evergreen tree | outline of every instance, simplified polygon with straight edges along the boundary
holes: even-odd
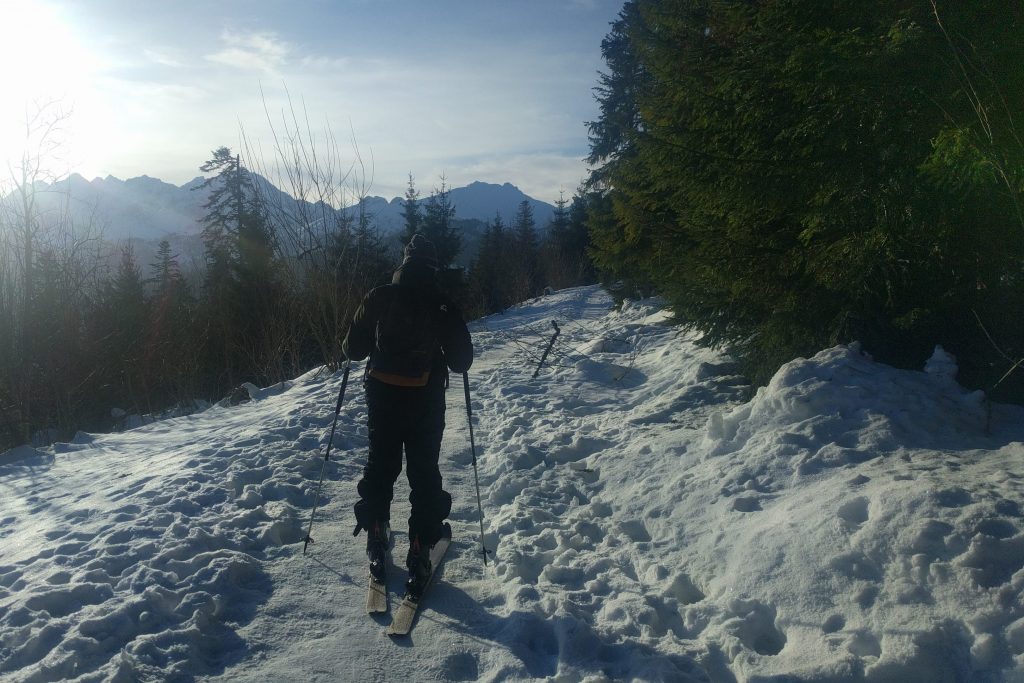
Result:
[[[104,358],[119,368],[117,372],[106,374],[118,377],[118,390],[108,397],[127,407],[139,410],[149,405],[148,382],[150,376],[149,357],[150,351],[146,344],[146,333],[149,311],[141,270],[136,262],[132,242],[126,242],[121,249],[121,259],[105,294],[103,318],[107,329]]]
[[[37,250],[33,264],[35,284],[32,303],[33,318],[27,322],[33,326],[33,347],[23,349],[26,365],[24,379],[34,405],[30,423],[40,429],[62,428],[68,430],[73,424],[73,418],[84,408],[90,418],[94,415],[88,395],[73,389],[87,384],[96,371],[90,360],[88,341],[83,333],[91,321],[86,318],[88,299],[82,295],[83,273],[77,268],[72,255],[58,248],[50,247]],[[118,342],[129,339],[135,306],[131,301],[122,316],[103,330],[104,334]],[[107,362],[120,362],[110,344],[106,344]],[[126,279],[126,293],[138,290]]]
[[[361,213],[354,234],[352,271],[355,275],[360,298],[372,288],[386,281],[390,281],[390,276],[395,267],[395,263],[391,251],[382,237],[379,229],[371,223],[368,216]]]
[[[206,226],[216,226],[223,229],[224,233],[238,235],[246,215],[249,211],[254,193],[253,183],[248,170],[241,165],[240,156],[232,154],[228,147],[220,147],[212,152],[213,156],[199,167],[202,172],[215,174],[200,185],[196,190],[209,190],[209,195],[203,206],[205,212],[202,223]]]
[[[546,280],[549,285],[556,288],[576,286],[593,282],[593,269],[588,256],[589,238],[586,220],[586,209],[585,200],[580,196],[574,196],[571,205],[562,194],[556,202],[556,208],[548,227],[542,251]]]
[[[526,199],[519,204],[512,226],[512,243],[514,248],[513,283],[513,295],[517,303],[537,295],[540,291],[539,246],[532,207]]]
[[[241,165],[239,156],[232,154],[229,148],[221,147],[213,151],[211,159],[203,163],[199,169],[205,173],[216,173],[194,189],[209,192],[207,200],[203,206],[204,211],[202,236],[206,252],[207,266],[206,282],[209,289],[222,289],[230,280],[232,267],[239,255],[239,240],[253,212],[251,206],[254,190],[248,170]]]
[[[155,261],[150,264],[150,276],[147,281],[152,291],[147,340],[147,349],[152,359],[151,397],[164,405],[186,401],[197,396],[196,370],[195,365],[196,322],[193,318],[194,301],[181,272],[177,254],[172,253],[170,242],[165,239],[159,243]]]
[[[589,253],[605,284],[611,286],[623,286],[631,293],[647,290],[651,278],[644,262],[652,247],[644,230],[627,229],[627,222],[622,215],[628,211],[630,205],[621,187],[621,179],[637,162],[637,146],[644,127],[638,96],[650,87],[651,78],[637,53],[638,47],[632,35],[637,25],[641,24],[639,3],[635,0],[628,0],[600,46],[609,71],[601,73],[596,91],[601,114],[598,120],[588,123],[591,152],[586,161],[594,168],[586,186],[591,193],[587,221],[592,246]],[[634,219],[641,219],[645,213],[639,211],[632,214]]]
[[[206,251],[205,312],[208,328],[211,332],[208,362],[211,369],[221,368],[222,384],[214,390],[222,391],[236,384],[240,375],[256,380],[272,380],[281,361],[279,347],[287,326],[278,314],[282,309],[283,293],[276,261],[274,235],[255,196],[253,181],[249,172],[228,148],[220,146],[200,168],[203,172],[217,172],[199,187],[211,191],[205,205],[203,238]]]
[[[575,277],[574,285],[590,284],[596,281],[596,273],[589,253],[591,245],[588,223],[588,197],[581,192],[574,196],[568,209],[566,232],[559,239],[562,251],[566,256],[571,265],[575,265],[574,273]]]
[[[456,228],[453,221],[455,216],[456,208],[451,200],[450,191],[446,184],[445,178],[442,176],[440,189],[436,188],[427,201],[420,231],[432,242],[437,250],[439,271],[445,271],[450,267],[461,250],[461,235]]]
[[[133,246],[129,240],[121,247],[121,257],[113,280],[111,293],[113,302],[122,310],[134,315],[144,308],[145,300],[144,284],[140,268],[135,259]]]
[[[170,243],[166,238],[159,242],[156,254],[156,261],[150,264],[151,276],[146,282],[155,289],[155,298],[159,300],[171,297],[180,286],[183,280],[177,254],[173,254]]]
[[[512,296],[512,274],[510,256],[512,246],[499,211],[487,226],[482,237],[477,257],[471,269],[471,280],[479,298],[480,315],[504,311],[510,305]]]
[[[415,187],[413,174],[411,172],[408,177],[408,186],[404,196],[402,214],[404,221],[404,228],[401,235],[402,245],[406,244],[411,240],[413,236],[420,228],[423,218],[419,201],[420,193]]]
[[[627,3],[602,47],[609,70],[598,89],[602,117],[591,125],[591,187],[604,195],[590,219],[595,261],[607,274],[653,281],[681,319],[702,330],[709,343],[731,343],[755,378],[764,381],[782,361],[843,341],[859,339],[878,359],[918,367],[937,341],[959,353],[963,375],[979,378],[992,358],[974,312],[999,325],[1001,339],[1020,339],[1022,315],[1020,281],[1024,251],[1016,206],[1024,176],[1023,152],[1011,113],[1024,110],[1024,35],[1019,13],[994,0],[939,7],[928,3],[851,2],[825,5],[809,0],[762,3],[638,0]]]
[[[564,192],[560,192],[559,199],[555,201],[555,210],[549,223],[548,230],[549,234],[559,238],[568,232],[569,224],[569,213],[568,208],[569,202],[565,199]]]

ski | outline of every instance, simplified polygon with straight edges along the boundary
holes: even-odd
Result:
[[[385,539],[384,546],[384,553],[375,562],[371,557],[371,563],[369,575],[369,582],[366,606],[367,614],[387,613],[388,609],[388,594],[386,582],[386,570],[388,551],[391,539],[389,526],[385,526],[382,533]]]
[[[408,635],[412,628],[419,607],[430,585],[431,581],[447,550],[451,543],[451,531],[450,526],[446,524],[446,534],[434,546],[430,551],[431,573],[423,592],[417,599],[407,594],[399,606],[394,618],[386,633],[391,636],[401,636]]]
[[[384,613],[388,612],[388,599],[387,586],[385,582],[378,581],[372,574],[369,579],[369,587],[366,606],[367,614]]]

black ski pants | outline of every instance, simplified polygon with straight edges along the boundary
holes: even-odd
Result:
[[[440,447],[445,425],[444,386],[402,387],[390,385],[368,377],[365,383],[368,410],[369,452],[363,476],[357,487],[360,499],[355,506],[357,525],[370,530],[375,522],[389,522],[394,485],[402,470],[404,446],[407,476],[410,486],[411,515],[409,521],[410,540],[418,536],[421,544],[430,545],[440,537],[443,522],[451,512],[452,497],[443,490],[439,464]]]

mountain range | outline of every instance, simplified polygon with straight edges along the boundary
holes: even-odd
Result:
[[[199,177],[179,186],[145,175],[125,180],[110,176],[88,180],[77,173],[56,182],[36,186],[40,213],[65,214],[78,225],[90,224],[101,229],[105,238],[112,241],[128,239],[143,241],[192,237],[200,234],[203,208],[208,193],[200,189],[205,178]],[[510,224],[521,202],[525,200],[531,205],[538,230],[543,231],[554,214],[555,206],[530,197],[510,183],[498,184],[474,182],[466,186],[450,189],[450,196],[459,221],[492,221],[499,212],[506,225]],[[362,204],[383,234],[397,233],[404,224],[402,216],[403,198],[397,197],[389,200],[378,196],[367,196]],[[267,180],[259,178],[271,191],[282,192]]]

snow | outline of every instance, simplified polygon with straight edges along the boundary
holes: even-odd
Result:
[[[333,681],[342,680],[759,681],[1024,681],[1024,536],[1020,503],[1024,481],[1024,408],[992,404],[955,384],[955,358],[938,348],[924,372],[898,370],[876,363],[855,345],[830,349],[783,366],[768,385],[753,394],[726,353],[702,348],[652,301],[615,306],[605,292],[593,287],[561,291],[471,325],[479,357],[471,373],[475,435],[490,565],[483,567],[464,398],[459,378],[452,378],[441,470],[454,497],[452,547],[409,639],[392,640],[383,634],[391,616],[367,617],[363,537],[353,538],[351,508],[366,446],[366,410],[359,382],[349,382],[307,556],[301,552],[342,373],[313,372],[270,388],[246,387],[250,400],[107,435],[78,434],[72,443],[0,453],[0,679],[15,681]],[[407,484],[400,479],[393,513],[398,563],[404,558]],[[553,332],[552,319],[562,328],[546,367],[533,379],[536,362]],[[405,572],[395,566],[388,576],[394,610]]]

